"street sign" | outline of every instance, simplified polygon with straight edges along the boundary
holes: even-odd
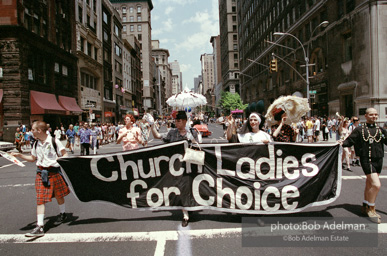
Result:
[[[316,94],[316,90],[312,90],[308,92],[311,94]]]
[[[91,103],[89,103],[85,104],[85,107],[88,108],[94,108],[95,106],[95,105]]]

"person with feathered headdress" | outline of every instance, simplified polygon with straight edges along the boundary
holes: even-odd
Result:
[[[307,99],[294,96],[281,96],[274,101],[269,107],[266,116],[268,124],[272,126],[272,134],[274,141],[291,142],[295,142],[298,133],[298,129],[294,129],[290,126],[292,123],[296,123],[310,110]]]

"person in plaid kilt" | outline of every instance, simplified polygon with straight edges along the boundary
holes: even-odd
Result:
[[[60,213],[55,223],[57,226],[66,220],[65,205],[65,201],[64,197],[70,193],[69,189],[60,172],[60,166],[57,161],[58,156],[67,156],[65,148],[61,142],[57,139],[54,140],[51,135],[46,133],[47,129],[47,124],[42,121],[37,121],[33,123],[31,131],[35,139],[37,140],[37,144],[32,146],[31,155],[24,155],[20,153],[12,153],[13,156],[18,157],[29,162],[36,162],[37,168],[37,172],[35,182],[35,186],[37,197],[37,227],[25,235],[28,237],[37,237],[44,236],[44,222],[45,204],[51,201],[54,196],[57,201],[59,206]]]

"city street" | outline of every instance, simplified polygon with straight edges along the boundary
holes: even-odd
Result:
[[[19,167],[0,157],[0,203],[2,207],[0,214],[0,255],[160,255],[312,255],[386,255],[387,249],[387,204],[385,199],[387,195],[387,176],[386,169],[387,157],[385,153],[384,164],[384,170],[381,176],[382,187],[379,193],[376,207],[378,212],[381,216],[382,224],[378,225],[378,247],[361,248],[351,247],[328,247],[287,248],[277,247],[242,247],[242,239],[241,224],[242,218],[250,216],[205,210],[192,213],[189,226],[185,228],[181,227],[182,211],[162,211],[154,212],[146,210],[133,210],[102,202],[94,203],[83,203],[77,200],[72,193],[66,197],[66,210],[69,214],[69,219],[58,227],[53,224],[59,211],[56,201],[46,205],[45,226],[46,236],[35,239],[29,239],[23,236],[35,227],[36,221],[36,205],[34,184],[35,174],[35,163],[26,163],[26,167]],[[309,208],[307,211],[286,216],[303,217],[360,217],[360,205],[363,199],[363,193],[365,178],[360,167],[352,167],[352,172],[343,170],[341,194],[335,202],[327,206]],[[225,142],[221,125],[209,123],[208,127],[213,133],[210,137],[204,138],[203,143]],[[98,153],[104,153],[121,151],[122,146],[112,143],[101,147]],[[162,141],[151,139],[150,145],[156,145]],[[167,132],[164,126],[160,132]],[[79,156],[79,148],[74,153]],[[275,215],[280,219],[284,215]]]

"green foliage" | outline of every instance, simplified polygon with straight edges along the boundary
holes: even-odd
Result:
[[[227,115],[228,113],[229,115],[230,111],[237,109],[243,110],[249,105],[247,104],[243,104],[239,94],[238,93],[224,92],[224,90],[221,94],[221,98],[219,103],[219,107],[223,109],[224,113],[225,111]]]

